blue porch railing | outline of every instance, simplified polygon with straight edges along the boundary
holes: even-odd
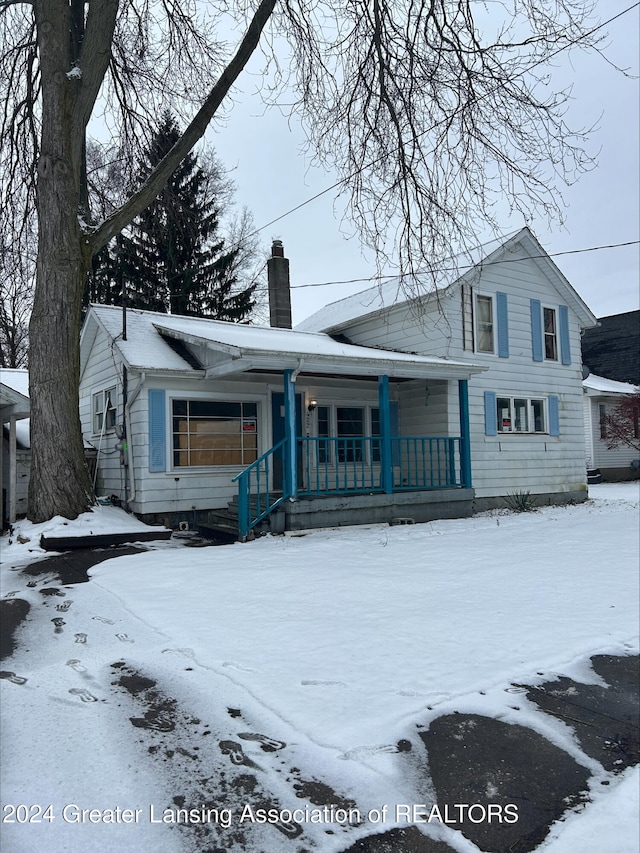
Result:
[[[286,481],[286,454],[289,441],[285,437],[231,480],[238,483],[238,520],[240,541],[245,541],[250,530],[269,514],[280,504],[291,496],[292,492]],[[283,488],[274,490],[274,480],[280,480]]]
[[[301,483],[296,492],[302,496],[326,496],[336,494],[380,493],[385,491],[382,460],[383,442],[381,437],[300,437],[296,439],[299,450],[298,461]],[[461,437],[396,437],[390,437],[391,471],[391,492],[452,488],[465,486],[463,446]],[[285,500],[294,494],[287,481],[288,440],[284,438],[232,480],[238,483],[239,533],[244,542],[250,530]],[[282,485],[282,490],[274,488],[274,481]]]
[[[296,439],[302,447],[303,485],[299,490],[300,495],[321,495],[376,492],[384,491],[382,472],[382,439],[378,437],[357,437],[349,438],[305,437]],[[392,491],[438,489],[463,486],[461,463],[461,437],[390,437]]]

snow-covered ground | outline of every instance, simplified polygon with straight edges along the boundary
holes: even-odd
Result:
[[[31,613],[18,633],[19,649],[1,665],[26,683],[2,679],[2,804],[51,807],[52,820],[3,823],[4,851],[190,850],[188,836],[148,819],[151,804],[160,812],[184,782],[187,765],[157,761],[163,736],[131,725],[136,696],[113,686],[121,664],[157,683],[194,728],[190,749],[218,755],[217,744],[238,735],[234,716],[264,739],[245,738],[246,766],[264,770],[265,784],[286,808],[301,806],[284,783],[285,757],[300,778],[320,780],[365,812],[385,804],[426,802],[413,773],[398,774],[396,744],[437,716],[454,711],[483,714],[533,727],[570,753],[593,774],[592,803],[553,827],[539,853],[638,853],[638,768],[613,777],[581,752],[568,726],[542,715],[525,699],[514,712],[510,684],[541,682],[562,673],[580,681],[598,681],[587,661],[594,653],[627,654],[639,651],[638,528],[639,484],[591,486],[589,503],[522,514],[499,512],[414,526],[334,529],[216,548],[191,548],[164,542],[144,553],[108,560],[90,570],[91,582],[59,589],[65,596],[44,596],[40,590],[54,585],[50,576],[29,589],[19,569],[45,556],[36,545],[40,529],[23,521],[2,545],[2,597],[20,597],[31,602]],[[66,806],[142,809],[137,823],[76,822]],[[103,532],[117,523],[117,511],[103,508],[75,523],[49,522],[46,535],[88,528]],[[359,837],[308,826],[309,839],[321,853],[338,853]],[[427,829],[461,853],[479,850],[450,827]],[[267,850],[289,849],[281,834]]]

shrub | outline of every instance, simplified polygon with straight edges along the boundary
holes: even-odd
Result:
[[[536,497],[532,495],[529,491],[521,491],[509,493],[504,497],[505,502],[510,509],[515,512],[527,512],[534,511],[536,507]]]

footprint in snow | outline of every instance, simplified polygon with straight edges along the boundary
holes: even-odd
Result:
[[[56,610],[60,612],[64,612],[68,611],[70,607],[73,602],[72,600],[69,600],[61,604],[56,605]]]
[[[80,698],[82,702],[89,703],[97,702],[98,701],[97,697],[93,696],[87,689],[83,688],[72,688],[67,691],[71,694]]]
[[[21,685],[26,683],[28,679],[17,675],[13,672],[9,671],[0,671],[0,679],[7,680],[15,684]]]
[[[400,740],[397,745],[389,744],[377,746],[364,746],[356,747],[338,756],[341,760],[356,760],[380,754],[393,754],[401,752],[407,752],[411,750],[411,745],[409,741]]]
[[[78,644],[86,644],[87,640],[87,634],[85,633],[77,633],[73,636],[75,636],[75,642]]]
[[[59,634],[63,632],[63,626],[67,623],[61,618],[55,618],[51,620],[55,627],[54,633]]]
[[[71,659],[66,662],[66,665],[70,667],[80,673],[84,673],[88,670],[81,664],[80,660],[76,659]]]
[[[154,730],[165,733],[173,731],[175,728],[175,724],[171,719],[160,714],[149,712],[149,715],[144,718],[129,718],[131,723],[136,727]]]
[[[12,598],[20,591],[16,590],[14,591],[7,592],[5,595],[5,598]]]
[[[269,737],[259,733],[241,732],[237,736],[243,740],[259,742],[260,748],[265,752],[274,752],[286,747],[286,743]]]
[[[239,765],[260,769],[258,765],[245,755],[240,744],[230,740],[224,740],[219,742],[219,747],[223,755],[228,755],[233,765],[241,766]]]
[[[167,653],[180,655],[192,659],[195,657],[195,651],[191,648],[170,648],[162,650],[162,653]]]
[[[95,616],[91,618],[93,619],[93,620],[102,622],[106,624],[112,625],[115,624],[114,621],[102,616]]]
[[[127,634],[121,633],[117,633],[115,636],[122,642],[132,643],[136,642],[133,639],[129,638]]]
[[[232,661],[225,661],[222,663],[222,667],[235,669],[242,672],[255,672],[256,670],[252,668],[243,666],[243,665],[236,663]]]

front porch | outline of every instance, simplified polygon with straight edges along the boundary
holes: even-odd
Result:
[[[239,541],[245,541],[256,527],[268,521],[269,529],[274,532],[329,526],[406,521],[425,521],[437,518],[471,515],[473,496],[471,473],[467,379],[458,379],[459,436],[397,436],[398,403],[390,400],[389,376],[378,376],[378,402],[374,435],[301,435],[299,406],[296,401],[295,370],[284,370],[283,437],[232,480],[238,486],[238,497],[233,509],[237,513]],[[314,399],[309,405],[309,412],[317,405]],[[369,425],[373,433],[374,420],[372,416]],[[361,422],[355,429],[364,430]]]

